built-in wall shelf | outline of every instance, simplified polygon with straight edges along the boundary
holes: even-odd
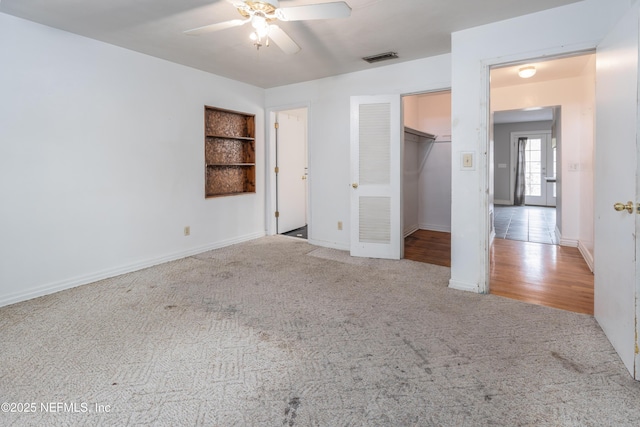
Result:
[[[216,197],[249,193],[255,193],[255,115],[213,107],[205,106],[205,197]]]
[[[408,126],[404,126],[404,131],[407,133],[420,137],[432,140],[436,140],[436,135],[435,135],[417,130],[409,127]]]

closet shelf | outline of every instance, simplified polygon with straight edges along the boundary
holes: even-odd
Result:
[[[415,135],[419,137],[428,138],[426,139],[434,140],[436,139],[436,135],[431,134],[414,129],[407,126],[404,126],[404,131],[411,134]]]

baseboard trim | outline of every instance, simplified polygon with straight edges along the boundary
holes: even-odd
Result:
[[[419,225],[419,229],[431,231],[446,232],[450,233],[451,231],[451,226],[428,224],[424,223],[420,223]]]
[[[184,258],[212,250],[256,239],[265,236],[264,231],[250,234],[205,245],[177,252],[154,258],[100,271],[86,275],[63,280],[47,284],[28,291],[11,294],[0,298],[0,307],[17,303],[95,282],[168,262]]]
[[[493,201],[494,205],[513,205],[513,203],[509,200],[502,200],[496,199]]]
[[[573,239],[563,238],[558,228],[556,226],[555,231],[555,233],[557,241],[560,246],[573,247],[578,247],[579,243],[579,239]]]
[[[560,238],[559,240],[559,244],[560,246],[573,247],[578,247],[580,241],[572,239],[568,239]]]
[[[308,243],[315,246],[330,248],[340,250],[350,251],[350,247],[349,244],[343,244],[335,242],[326,241],[315,239],[308,239]]]
[[[594,260],[593,256],[583,244],[579,240],[578,245],[578,249],[587,264],[589,268],[592,273],[594,272]]]
[[[479,287],[477,283],[470,283],[458,281],[451,279],[450,278],[448,287],[452,289],[476,293],[480,293]]]
[[[416,224],[417,225],[413,225],[405,231],[404,232],[404,236],[405,238],[410,235],[416,231],[420,229],[420,227]]]

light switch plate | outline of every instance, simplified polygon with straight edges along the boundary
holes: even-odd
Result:
[[[461,169],[464,170],[475,170],[475,153],[473,152],[461,152]]]

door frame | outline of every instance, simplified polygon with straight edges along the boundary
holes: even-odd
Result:
[[[490,257],[492,224],[491,223],[492,203],[492,194],[490,186],[492,182],[492,167],[489,163],[492,146],[493,125],[491,116],[490,99],[490,73],[492,68],[498,67],[518,65],[542,60],[546,61],[584,54],[594,53],[597,45],[592,43],[584,43],[573,46],[562,46],[537,52],[535,56],[531,56],[531,53],[522,53],[497,57],[481,61],[480,66],[480,80],[481,84],[480,99],[480,130],[478,134],[480,151],[486,154],[478,157],[478,165],[481,183],[480,213],[481,212],[479,224],[481,259],[477,292],[487,294],[490,290]]]
[[[275,178],[277,210],[280,214],[276,219],[276,234],[285,234],[307,225],[307,212],[308,208],[307,197],[308,160],[307,153],[308,145],[306,140],[307,136],[307,108],[289,109],[275,112],[278,127],[274,132],[278,135],[275,144],[276,154],[275,159],[277,163],[278,172]],[[302,132],[296,132],[296,137],[292,138],[289,132],[292,120],[292,116],[295,117],[294,121],[303,126]],[[296,147],[304,150],[304,154],[291,159],[288,154],[288,150],[295,151]],[[301,220],[299,208],[304,210],[304,221],[292,223],[293,217]],[[305,139],[301,147],[297,136],[301,136]],[[304,194],[296,193],[304,187]],[[297,212],[287,212],[288,208]],[[289,191],[295,192],[294,196]],[[297,188],[293,190],[292,186]]]
[[[310,161],[312,148],[311,135],[312,120],[311,119],[312,111],[309,103],[296,103],[267,108],[265,112],[266,119],[265,122],[265,181],[265,235],[273,235],[277,234],[277,224],[275,215],[277,194],[275,173],[276,157],[275,122],[277,113],[290,110],[306,108],[307,112],[306,127],[307,153],[307,195],[306,200],[308,241],[311,241],[312,231],[312,212],[310,208],[312,195],[312,166]]]

